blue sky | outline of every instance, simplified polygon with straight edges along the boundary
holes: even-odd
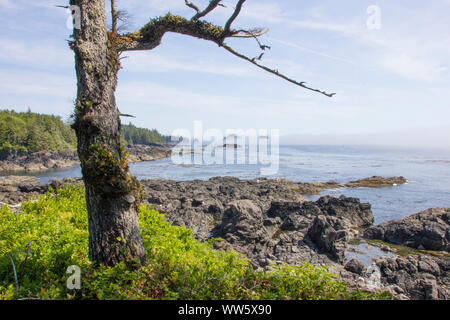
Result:
[[[118,108],[123,112],[135,115],[134,124],[168,133],[177,128],[192,128],[194,120],[202,120],[204,128],[230,129],[271,128],[280,129],[282,135],[364,135],[406,133],[410,143],[418,142],[417,138],[433,133],[433,137],[440,137],[445,144],[449,135],[450,100],[450,0],[411,1],[401,0],[282,1],[248,0],[234,27],[269,27],[270,31],[262,38],[262,42],[272,47],[263,58],[264,63],[291,77],[323,90],[338,93],[331,99],[300,88],[264,72],[206,41],[174,34],[166,34],[161,46],[152,51],[125,53],[117,93]],[[71,32],[66,25],[68,15],[65,10],[52,5],[68,3],[63,0],[0,0],[0,108],[6,108],[56,114],[66,118],[72,111],[76,88],[73,55],[66,42]],[[146,23],[150,18],[170,12],[190,17],[194,11],[186,7],[183,0],[121,0],[118,4],[132,15],[133,30]],[[252,40],[234,39],[227,42],[250,56],[259,56],[258,45]],[[381,8],[381,30],[367,29],[367,9],[371,4]],[[228,8],[219,8],[208,17],[214,22],[224,24],[236,1],[224,0]],[[206,6],[208,0],[194,0],[200,6]]]

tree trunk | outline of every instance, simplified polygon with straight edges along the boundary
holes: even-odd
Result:
[[[143,192],[141,184],[129,172],[126,155],[121,147],[119,110],[117,109],[114,95],[117,82],[117,74],[120,68],[120,61],[114,42],[114,35],[107,32],[105,0],[70,0],[71,5],[79,5],[81,14],[81,29],[75,29],[72,47],[75,53],[78,92],[75,110],[75,120],[73,126],[76,131],[78,142],[78,150],[86,192],[87,207],[89,218],[89,256],[92,261],[111,266],[121,261],[135,262],[139,265],[145,264],[145,252],[139,230],[138,211]]]

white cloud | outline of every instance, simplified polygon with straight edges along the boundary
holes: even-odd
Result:
[[[72,68],[74,63],[73,52],[68,47],[64,47],[64,45],[58,46],[45,41],[41,41],[38,43],[34,43],[30,41],[20,41],[8,39],[0,39],[0,58],[3,63],[14,64],[18,64],[24,66],[32,66],[41,68],[44,67],[55,69],[61,67],[68,67]]]
[[[19,72],[13,71],[8,72],[6,71],[0,71],[0,92],[4,95],[18,94],[32,97],[39,96],[67,98],[68,99],[75,96],[76,81],[74,76],[66,75],[61,75],[43,72],[29,72],[23,71]]]
[[[0,7],[3,9],[9,10],[14,9],[14,10],[19,8],[17,1],[9,0],[0,0]]]
[[[149,81],[143,81],[137,82],[130,81],[119,83],[117,92],[118,104],[121,106],[141,106],[150,104],[165,109],[168,107],[185,111],[189,110],[197,114],[211,114],[212,111],[217,115],[221,114],[226,115],[229,120],[230,113],[240,117],[248,117],[263,116],[268,118],[273,117],[283,117],[288,114],[292,117],[310,118],[325,117],[347,118],[356,116],[362,112],[361,108],[341,105],[337,109],[335,104],[331,103],[326,106],[319,106],[318,100],[304,98],[302,99],[294,99],[289,97],[273,99],[243,96],[205,94],[201,93],[196,93],[176,87],[171,87],[165,86]]]
[[[241,64],[235,63],[224,63],[218,64],[217,60],[205,59],[196,59],[192,57],[188,59],[182,59],[179,57],[164,55],[152,52],[134,52],[129,55],[129,58],[123,60],[122,64],[127,71],[140,72],[155,72],[178,71],[200,72],[221,75],[229,75],[239,77],[258,77],[259,73],[250,65],[245,67]]]
[[[447,68],[439,65],[435,64],[433,60],[425,60],[412,57],[405,53],[399,53],[386,55],[382,58],[382,64],[387,68],[393,72],[404,77],[415,80],[422,80],[430,82],[438,78],[441,74],[447,70]]]

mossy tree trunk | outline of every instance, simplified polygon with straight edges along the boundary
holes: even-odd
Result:
[[[86,192],[87,207],[89,216],[89,256],[92,261],[107,265],[113,265],[121,261],[134,261],[139,265],[145,264],[145,254],[139,229],[138,212],[143,190],[140,184],[129,172],[126,155],[121,147],[119,111],[116,106],[115,93],[120,62],[118,53],[107,29],[105,0],[70,0],[71,5],[79,5],[81,16],[81,29],[75,29],[72,47],[75,53],[75,61],[77,77],[77,96],[75,112],[75,120],[73,126],[76,131],[78,142],[78,150]]]
[[[81,29],[74,29],[73,40],[69,43],[75,54],[78,92],[73,126],[76,131],[78,143],[78,150],[86,192],[87,207],[89,216],[89,254],[92,261],[112,266],[121,261],[135,261],[140,265],[145,264],[145,252],[139,230],[138,217],[139,205],[144,193],[141,185],[129,172],[125,153],[121,147],[119,112],[115,100],[115,92],[120,64],[119,53],[126,51],[151,50],[160,45],[163,37],[168,31],[194,37],[215,43],[237,57],[298,86],[332,97],[334,93],[330,94],[307,86],[259,63],[263,55],[253,58],[243,55],[225,43],[228,38],[246,38],[255,39],[262,51],[270,47],[261,44],[258,38],[269,29],[232,29],[231,25],[238,16],[246,0],[237,0],[234,11],[227,21],[224,27],[214,25],[202,19],[221,5],[222,0],[211,0],[203,11],[193,3],[185,0],[186,5],[196,12],[190,19],[168,13],[164,16],[152,19],[137,31],[123,35],[117,34],[119,11],[115,10],[115,0],[110,0],[112,7],[112,30],[108,33],[105,0],[70,0],[70,4],[79,8]]]

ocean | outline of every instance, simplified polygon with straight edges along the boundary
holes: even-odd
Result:
[[[370,202],[375,218],[375,225],[390,220],[398,219],[433,207],[450,207],[450,151],[422,150],[387,147],[347,146],[279,146],[279,168],[276,174],[266,178],[281,178],[299,182],[320,182],[335,181],[341,183],[346,183],[353,180],[375,176],[403,176],[408,179],[408,184],[376,189],[363,188],[353,189],[346,188],[324,191],[321,195],[308,197],[312,200],[327,194],[337,196],[342,195],[359,198],[363,202]],[[253,179],[262,177],[260,170],[263,166],[254,164],[177,165],[170,158],[149,162],[134,163],[130,165],[131,172],[140,179],[155,179],[159,178],[177,180],[192,180],[197,179],[204,180],[217,176],[231,176],[243,179]],[[42,183],[54,178],[75,177],[80,177],[81,173],[79,165],[68,169],[48,171],[37,175]],[[237,148],[236,153],[236,159],[250,159],[253,155],[248,155],[245,148]]]

